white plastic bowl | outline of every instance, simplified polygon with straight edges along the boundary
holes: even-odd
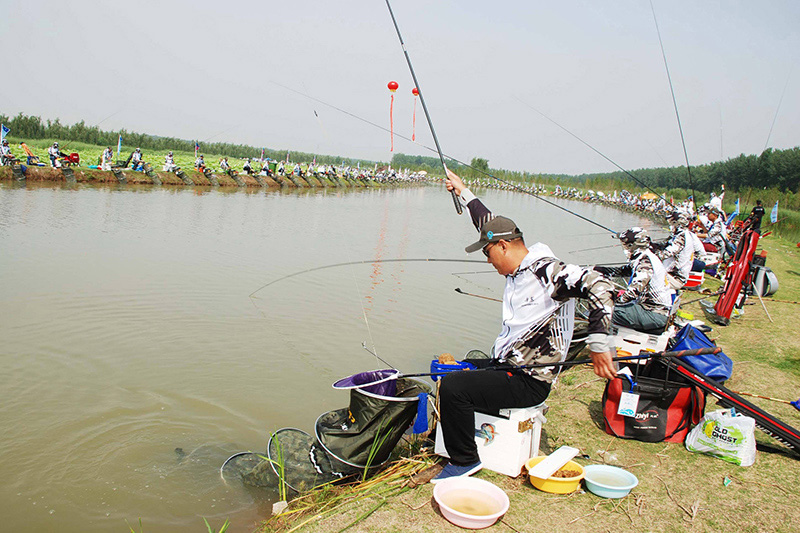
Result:
[[[453,524],[467,529],[482,529],[492,525],[507,512],[510,504],[507,494],[497,486],[487,481],[475,478],[462,476],[441,481],[434,486],[433,495],[444,517]],[[492,501],[500,510],[492,514],[482,515],[475,515],[464,513],[450,507],[445,503],[447,494],[456,490],[467,490],[479,493],[483,499]]]

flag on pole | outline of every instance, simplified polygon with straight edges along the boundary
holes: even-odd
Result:
[[[199,146],[199,142],[197,141],[196,140],[194,148],[195,158],[197,158],[200,147]]]
[[[0,124],[0,142],[2,142],[10,131],[12,130],[3,124]]]
[[[264,156],[265,152],[264,148],[262,148],[261,153],[261,158],[262,162],[264,160]]]
[[[774,224],[775,223],[777,223],[778,219],[778,202],[777,200],[771,212],[770,218],[770,222]]]
[[[726,222],[726,226],[730,226],[734,219],[739,215],[740,211],[740,200],[741,199],[737,198],[734,211],[731,213]]]
[[[287,163],[289,161],[290,153],[287,149],[286,160]]]
[[[120,156],[122,143],[122,139],[120,134],[118,137],[118,144],[117,149],[118,159]]]

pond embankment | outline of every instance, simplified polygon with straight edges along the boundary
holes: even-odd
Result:
[[[112,183],[122,183],[152,185],[202,186],[217,187],[306,188],[325,188],[348,187],[355,188],[380,187],[389,183],[396,185],[401,182],[379,182],[372,179],[360,179],[338,176],[330,178],[319,176],[265,176],[241,174],[234,172],[230,174],[210,171],[202,172],[195,170],[180,170],[176,173],[172,172],[157,171],[150,168],[143,172],[117,168],[108,171],[78,166],[58,168],[16,165],[0,167],[0,180],[47,182]]]

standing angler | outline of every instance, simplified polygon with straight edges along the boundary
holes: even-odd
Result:
[[[761,233],[761,224],[762,218],[765,214],[765,210],[762,205],[762,201],[760,199],[756,201],[756,206],[752,210],[747,220],[749,221],[751,226],[752,230],[760,235]]]
[[[492,214],[455,174],[448,170],[447,189],[454,192],[469,210],[474,225],[480,232],[480,240],[466,248],[467,253],[482,250],[488,261],[506,280],[503,298],[502,329],[494,343],[488,364],[504,371],[454,372],[443,376],[440,389],[441,429],[450,462],[432,482],[453,477],[471,475],[482,468],[474,438],[474,414],[476,409],[495,411],[501,408],[517,408],[534,406],[545,400],[557,375],[553,367],[530,369],[515,368],[535,363],[555,363],[565,360],[572,335],[572,314],[574,310],[574,298],[586,298],[589,306],[589,335],[587,340],[596,375],[610,379],[616,377],[608,336],[608,329],[613,309],[613,286],[594,270],[560,262],[546,244],[538,243],[526,248],[522,233],[510,219]]]

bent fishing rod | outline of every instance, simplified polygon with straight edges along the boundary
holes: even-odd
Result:
[[[421,87],[418,81],[409,56],[407,51],[396,20],[391,7],[389,0],[385,0],[398,37],[416,89],[422,105],[424,113],[434,140],[439,158],[446,175],[447,169],[441,149],[425,100]],[[461,204],[454,190],[451,193],[451,194],[457,214],[461,215],[463,211]]]

